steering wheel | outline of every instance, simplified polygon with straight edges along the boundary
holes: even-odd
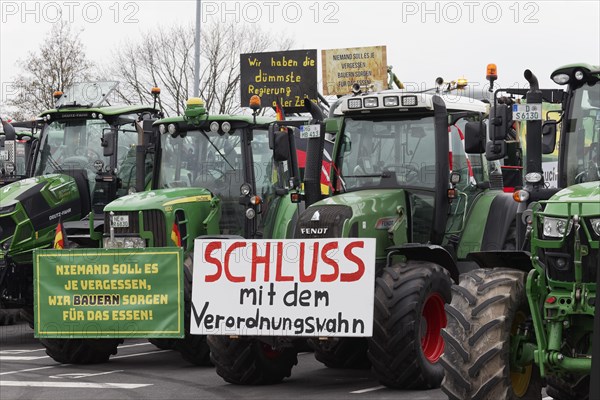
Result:
[[[397,176],[405,176],[405,182],[410,183],[415,183],[420,181],[419,177],[420,175],[420,170],[412,164],[402,164],[398,165],[388,165],[384,166],[383,171],[395,171]]]
[[[200,187],[208,189],[214,192],[224,192],[228,190],[228,186],[227,182],[226,173],[220,170],[212,168],[208,168],[202,174],[198,176],[194,182],[194,187]]]
[[[90,160],[102,160],[103,158],[96,150],[86,147],[77,147],[75,150],[74,154],[77,156],[82,156],[86,157]]]

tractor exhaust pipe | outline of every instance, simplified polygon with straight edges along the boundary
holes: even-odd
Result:
[[[324,127],[322,123],[325,118],[324,114],[319,106],[308,99],[304,99],[304,107],[306,111],[310,112],[312,119],[311,123],[321,123],[321,133],[318,138],[314,138],[308,139],[307,147],[306,162],[304,174],[305,202],[306,207],[318,201],[322,198],[320,185],[324,144]]]
[[[535,76],[531,70],[528,69],[524,71],[524,76],[530,85],[530,90],[538,91],[539,89],[539,85],[537,77]]]
[[[305,111],[310,113],[312,118],[312,119],[311,123],[315,123],[322,122],[325,118],[325,116],[321,108],[315,103],[306,97],[304,100],[304,107]]]
[[[527,130],[526,147],[527,145],[527,158],[526,173],[530,173],[534,172],[541,173],[543,178],[542,161],[542,119],[538,120],[529,120],[526,122]],[[542,93],[539,89],[539,85],[537,77],[533,74],[531,70],[528,69],[524,71],[524,78],[529,82],[530,88],[526,95],[527,104],[530,105],[542,105]],[[541,187],[543,187],[543,179],[542,177]],[[540,108],[540,115],[542,110]]]

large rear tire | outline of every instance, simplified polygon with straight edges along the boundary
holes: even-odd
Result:
[[[124,341],[120,339],[40,339],[40,342],[46,347],[46,352],[51,358],[60,363],[69,364],[95,364],[107,362],[110,356],[116,354],[118,345]]]
[[[195,365],[202,366],[211,366],[210,355],[210,349],[206,340],[206,335],[194,335],[190,333],[192,294],[193,260],[192,255],[188,255],[184,261],[184,319],[185,335],[183,339],[175,341],[173,348],[179,352],[185,360]]]
[[[309,344],[314,350],[314,354],[316,359],[325,365],[330,368],[351,369],[368,369],[372,365],[367,356],[368,342],[363,338],[331,338],[327,340],[310,339]]]
[[[453,286],[454,295],[451,304],[447,306],[448,324],[443,333],[446,344],[446,349],[441,359],[445,372],[442,389],[451,400],[517,399],[536,400],[541,399],[542,384],[537,367],[533,361],[519,370],[513,365],[511,369],[511,341],[516,340],[520,326],[525,324],[530,314],[524,287],[525,273],[517,270],[501,269],[490,270],[476,269],[461,276],[460,285]],[[524,340],[535,342],[535,338],[531,337]]]
[[[447,271],[437,264],[419,261],[410,261],[385,268],[381,277],[376,280],[373,336],[369,339],[368,355],[372,365],[372,369],[379,381],[388,387],[408,389],[428,389],[438,387],[443,377],[443,370],[438,360],[444,349],[444,342],[441,336],[441,330],[446,324],[444,304],[451,301],[451,280]]]
[[[207,336],[211,351],[211,358],[216,368],[216,373],[229,383],[241,385],[258,385],[275,384],[290,376],[292,367],[297,364],[297,351],[292,347],[276,349],[258,340],[249,338],[231,339],[226,336]]]

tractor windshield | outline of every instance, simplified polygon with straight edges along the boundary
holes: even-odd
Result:
[[[97,173],[116,168],[116,172],[120,172],[118,168],[129,155],[135,156],[135,145],[137,141],[137,134],[134,129],[124,130],[119,130],[119,135],[115,139],[113,156],[117,165],[111,166],[111,156],[104,156],[104,151],[102,145],[102,137],[113,129],[106,121],[99,119],[90,119],[88,120],[54,121],[44,127],[43,137],[40,149],[40,155],[37,162],[36,175],[40,175],[78,169],[86,171],[91,192],[93,193],[96,182],[95,178]]]
[[[54,173],[70,169],[86,169],[95,173],[94,165],[95,161],[100,160],[108,165],[108,158],[102,155],[101,139],[103,130],[111,128],[104,120],[91,120],[56,121],[45,125],[41,150],[41,157],[36,169],[36,175]]]
[[[160,172],[158,188],[185,187],[201,187],[220,194],[229,193],[230,189],[235,192],[235,196],[239,196],[239,188],[244,178],[240,136],[236,134],[222,134],[211,132],[203,132],[196,130],[187,132],[186,136],[173,138],[169,135],[163,135],[161,143],[162,150]],[[228,182],[234,180],[241,183],[235,187],[231,186]]]
[[[245,180],[241,137],[243,129],[237,129],[229,133],[221,133],[198,131],[188,131],[184,138],[179,136],[175,138],[167,134],[161,137],[161,161],[158,188],[194,187],[207,189],[221,201],[220,231],[225,234],[242,234],[244,226],[244,217],[239,203],[240,189]]]
[[[566,176],[568,185],[585,182],[600,181],[600,80],[592,84],[585,84],[582,88],[576,89],[570,102],[568,113],[569,118],[564,129],[565,138],[564,143],[566,150],[566,164],[563,172]]]
[[[371,188],[393,188],[410,186],[431,189],[435,186],[435,167],[436,166],[434,116],[389,119],[369,116],[346,118],[337,164],[340,168],[337,184],[338,190],[359,190]]]

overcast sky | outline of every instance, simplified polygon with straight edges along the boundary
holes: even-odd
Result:
[[[202,1],[203,20],[237,21],[258,24],[275,35],[284,32],[295,39],[295,49],[318,49],[325,49],[382,45],[387,46],[387,60],[401,80],[431,87],[436,77],[441,76],[448,80],[464,76],[474,85],[485,85],[485,66],[491,62],[498,64],[499,83],[505,86],[524,85],[523,70],[528,67],[539,77],[541,86],[552,86],[549,76],[553,69],[566,63],[583,62],[600,65],[600,1],[592,1],[308,1]],[[52,23],[59,18],[59,12],[79,30],[88,55],[96,63],[110,62],[110,50],[125,38],[134,38],[153,26],[195,23],[196,0],[174,1],[9,1],[1,0],[0,60],[1,100],[5,101],[10,94],[10,83],[19,71],[18,60],[24,60],[29,50],[37,50]]]

